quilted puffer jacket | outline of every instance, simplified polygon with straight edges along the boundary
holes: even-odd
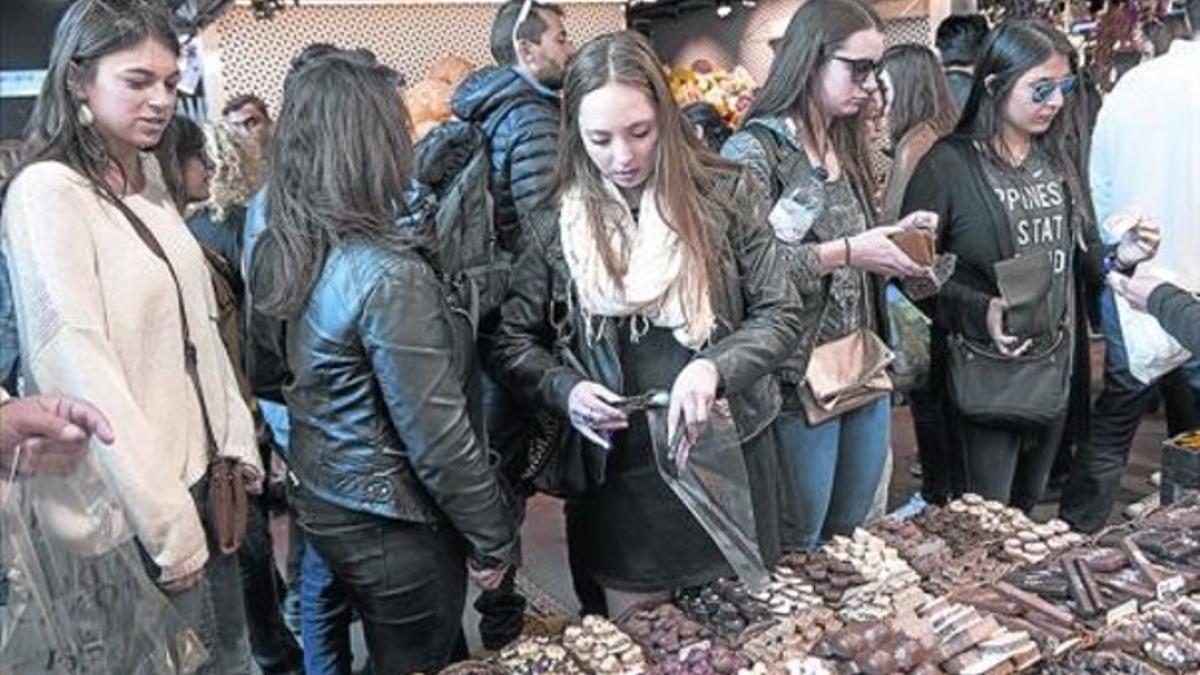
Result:
[[[495,223],[501,247],[517,255],[522,247],[522,222],[538,207],[546,204],[553,190],[552,177],[557,160],[560,108],[558,99],[535,88],[511,67],[488,67],[476,72],[460,85],[452,98],[452,110],[457,118],[494,130],[490,138],[491,174],[490,185],[494,201]]]

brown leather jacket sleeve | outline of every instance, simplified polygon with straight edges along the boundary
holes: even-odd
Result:
[[[747,171],[735,184],[732,197],[733,208],[728,237],[736,268],[736,277],[742,300],[742,316],[732,332],[702,352],[701,356],[713,360],[720,374],[722,395],[737,394],[771,372],[798,349],[805,334],[802,318],[802,302],[788,275],[773,234],[767,227],[766,218],[770,203],[766,190]]]

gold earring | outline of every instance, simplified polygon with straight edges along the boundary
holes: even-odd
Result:
[[[77,114],[77,120],[81,126],[88,127],[94,123],[95,119],[94,114],[86,102],[81,102]]]

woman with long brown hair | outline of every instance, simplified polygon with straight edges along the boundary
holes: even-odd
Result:
[[[132,539],[145,551],[153,578],[188,622],[196,626],[211,656],[211,672],[248,674],[250,667],[236,556],[216,545],[213,513],[206,495],[215,459],[235,460],[248,490],[261,487],[262,471],[252,422],[212,316],[216,305],[202,252],[187,230],[165,186],[157,160],[145,151],[159,143],[175,109],[179,46],[167,11],[158,3],[141,0],[79,0],[68,9],[56,31],[49,68],[28,127],[23,164],[7,184],[0,234],[8,262],[21,338],[21,367],[29,390],[74,396],[102,406],[117,438],[111,447],[95,445],[88,461],[69,477],[36,483],[36,504],[44,531],[90,559],[102,559]],[[107,652],[115,659],[121,646],[110,641]],[[109,661],[112,673],[132,670]]]
[[[932,225],[926,214],[918,214],[894,226],[876,227],[871,196],[875,193],[865,135],[869,101],[876,95],[884,45],[881,20],[870,6],[857,0],[809,0],[796,11],[786,30],[770,72],[742,128],[726,144],[722,154],[745,164],[770,187],[773,204],[768,220],[787,260],[786,270],[805,302],[806,320],[819,332],[794,352],[780,370],[783,409],[775,430],[797,483],[799,531],[790,546],[812,549],[833,534],[848,534],[866,518],[885,462],[890,435],[890,382],[884,372],[888,351],[880,344],[887,325],[881,311],[883,278],[923,276],[929,271],[909,258],[891,238],[906,229]],[[855,392],[850,403],[833,394],[845,389]]]
[[[470,415],[467,389],[473,369],[473,335],[468,317],[450,306],[446,289],[409,231],[395,225],[412,165],[408,114],[397,91],[398,75],[364,53],[330,53],[290,73],[270,153],[271,174],[267,191],[268,228],[257,248],[249,285],[264,310],[287,320],[287,358],[293,379],[285,392],[291,427],[289,467],[299,481],[289,493],[307,544],[318,551],[360,615],[373,669],[382,673],[435,672],[466,653],[461,627],[468,571],[482,588],[495,588],[514,558],[517,523]]]
[[[884,52],[882,63],[887,93],[887,115],[893,162],[885,185],[880,217],[882,222],[893,222],[898,219],[905,188],[916,165],[934,143],[951,132],[957,120],[958,112],[938,56],[928,47],[915,44],[904,44],[890,47]]]
[[[670,390],[667,438],[679,438],[684,457],[719,411],[713,405],[724,398],[741,440],[754,503],[759,547],[768,564],[779,556],[777,466],[769,426],[776,413],[770,370],[799,343],[799,304],[782,271],[770,235],[763,227],[765,205],[749,177],[704,148],[672,99],[661,66],[645,38],[624,31],[595,39],[581,49],[566,76],[556,204],[546,206],[530,223],[534,241],[518,262],[492,360],[514,390],[565,418],[577,433],[571,440],[596,462],[576,511],[586,570],[605,588],[612,616],[645,597],[732,574],[719,548],[659,475],[646,414],[626,413],[626,397],[656,390]]]

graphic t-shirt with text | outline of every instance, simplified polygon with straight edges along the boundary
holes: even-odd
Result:
[[[1044,255],[1049,251],[1052,268],[1052,281],[1049,301],[1050,315],[1055,325],[1059,324],[1067,308],[1071,281],[1073,243],[1066,192],[1062,174],[1056,170],[1042,153],[1034,151],[1019,168],[1006,167],[989,160],[983,161],[989,185],[1006,214],[1017,257],[1038,253]]]

